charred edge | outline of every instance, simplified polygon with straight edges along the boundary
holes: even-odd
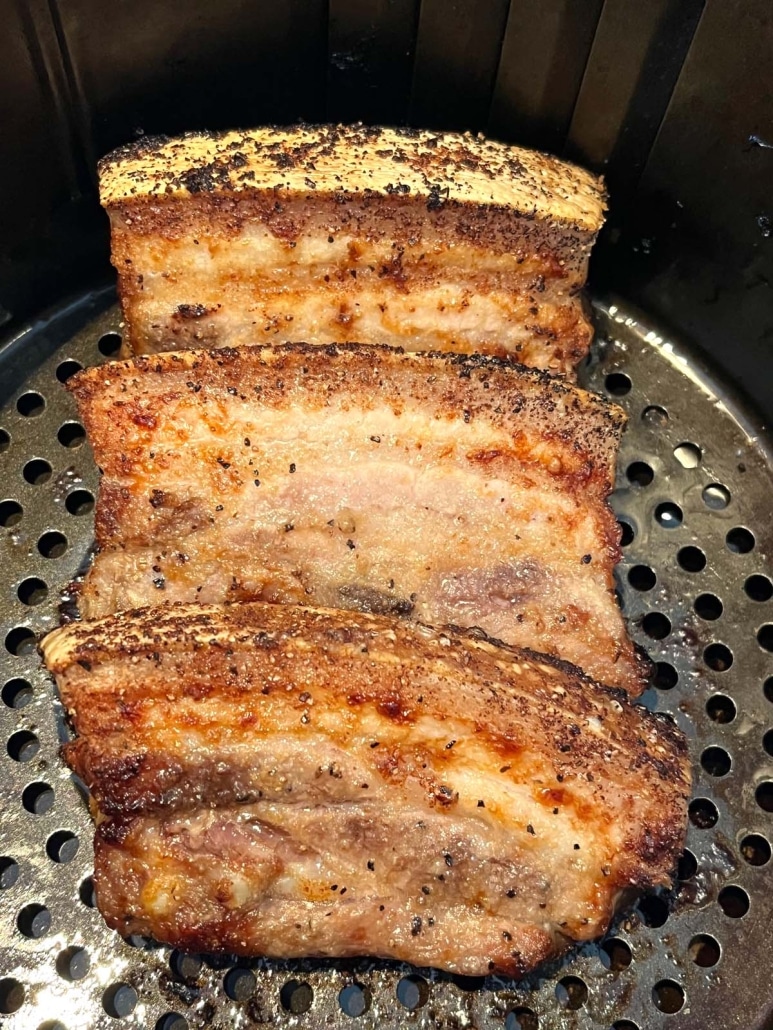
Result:
[[[174,352],[138,356],[124,361],[109,362],[95,368],[82,370],[70,378],[65,385],[78,398],[87,396],[92,383],[101,379],[107,371],[118,375],[131,372],[163,374],[180,366],[192,370],[208,365],[219,368],[246,363],[251,355],[268,355],[271,361],[260,358],[260,365],[274,367],[278,358],[285,355],[318,360],[322,355],[333,359],[345,354],[375,367],[383,356],[399,356],[406,364],[418,367],[431,362],[439,363],[459,370],[459,378],[468,378],[471,371],[493,371],[508,377],[524,379],[558,396],[583,398],[589,406],[597,409],[616,431],[621,432],[627,421],[624,411],[611,401],[569,383],[563,375],[529,367],[499,356],[439,351],[429,351],[418,354],[405,352],[403,348],[384,344],[364,345],[354,342],[317,345],[299,341],[280,344],[267,348],[261,345],[249,345],[238,348],[225,347],[214,350],[190,350],[181,355]]]
[[[566,660],[550,655],[535,651],[530,648],[511,645],[497,638],[489,636],[486,632],[478,627],[466,628],[448,624],[441,628],[424,626],[438,634],[447,632],[454,637],[489,644],[522,660],[548,666],[579,682],[577,684],[584,684],[629,707],[635,707],[638,711],[649,712],[641,706],[633,705],[629,694],[622,688],[610,686],[592,678],[579,667]]]

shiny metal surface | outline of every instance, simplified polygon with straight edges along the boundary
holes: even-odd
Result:
[[[179,955],[142,939],[126,942],[106,929],[91,902],[91,822],[84,799],[56,754],[65,730],[55,693],[34,649],[34,639],[57,623],[60,594],[85,561],[91,544],[97,472],[61,380],[79,366],[103,361],[117,344],[118,316],[106,292],[89,297],[29,329],[0,353],[0,394],[9,396],[0,413],[0,729],[3,745],[0,785],[0,1025],[10,1030],[105,1028],[356,1027],[615,1028],[622,1030],[756,1030],[772,1024],[773,992],[769,948],[773,911],[770,850],[773,828],[773,588],[771,577],[773,455],[764,434],[691,354],[619,304],[597,303],[598,341],[594,359],[582,373],[585,384],[614,396],[630,413],[613,501],[626,533],[619,589],[633,635],[659,664],[645,703],[671,714],[691,739],[696,788],[685,855],[674,892],[643,899],[599,945],[585,946],[529,982],[466,980],[381,962],[238,962]]]

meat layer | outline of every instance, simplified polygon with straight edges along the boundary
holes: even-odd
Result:
[[[100,162],[100,194],[111,220],[113,262],[118,272],[129,352],[146,353],[163,350],[304,340],[316,344],[351,341],[510,356],[525,364],[568,373],[586,353],[593,332],[579,293],[585,282],[589,253],[603,220],[604,192],[599,178],[550,156],[466,135],[348,126],[300,126],[140,140],[114,152]]]
[[[690,783],[685,741],[672,724],[581,675],[577,669],[531,652],[500,646],[481,638],[379,616],[244,602],[228,606],[166,605],[54,630],[41,645],[79,737],[65,747],[65,758],[88,785],[101,812],[96,841],[96,897],[107,922],[123,934],[143,933],[187,950],[296,957],[374,954],[473,975],[494,971],[519,976],[573,942],[603,933],[619,900],[632,890],[667,884],[682,845]]]
[[[623,416],[620,410],[555,378],[493,359],[403,353],[385,348],[288,346],[160,355],[88,370],[70,380],[102,477],[96,515],[97,556],[79,595],[82,614],[89,618],[161,601],[218,602],[245,599],[318,605],[411,616],[426,623],[478,626],[494,637],[569,659],[600,680],[637,694],[642,688],[643,668],[628,637],[613,595],[612,568],[618,557],[619,528],[606,503]]]

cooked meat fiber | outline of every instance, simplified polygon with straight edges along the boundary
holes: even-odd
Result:
[[[384,348],[292,346],[168,354],[88,370],[69,380],[103,476],[95,519],[99,552],[80,592],[81,613],[88,618],[167,600],[214,602],[255,599],[408,615],[427,623],[482,627],[489,635],[571,660],[602,681],[638,693],[642,687],[642,670],[613,597],[612,568],[618,557],[619,528],[605,500],[611,486],[623,412],[597,397],[543,374],[491,359],[444,355],[405,354]]]
[[[90,788],[101,813],[96,840],[95,882],[98,904],[109,925],[122,933],[148,935],[184,950],[288,957],[377,955],[467,974],[521,975],[572,942],[601,935],[626,892],[667,884],[683,844],[690,779],[685,739],[671,723],[590,680],[568,664],[471,636],[380,616],[289,606],[240,603],[224,606],[166,605],[67,626],[50,634],[41,646],[79,737],[65,747],[65,759]]]
[[[299,126],[140,140],[113,152],[100,163],[100,197],[111,218],[112,248],[131,353],[276,342],[290,338],[314,343],[355,342],[511,356],[528,365],[569,373],[586,353],[593,332],[579,294],[585,281],[590,250],[603,220],[604,192],[599,178],[553,157],[469,136],[357,126]]]

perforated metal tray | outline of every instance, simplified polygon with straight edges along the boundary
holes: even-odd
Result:
[[[535,1029],[613,1027],[617,1030],[756,1030],[773,1025],[771,838],[773,831],[773,587],[771,576],[773,453],[759,426],[690,352],[617,303],[596,303],[598,336],[593,359],[581,373],[585,384],[612,395],[629,412],[613,503],[624,528],[624,558],[618,570],[621,600],[633,634],[658,664],[644,703],[672,715],[691,742],[695,780],[687,843],[674,891],[646,897],[618,923],[604,942],[583,947],[527,982],[458,978],[383,962],[245,962],[181,955],[139,938],[126,942],[105,927],[93,906],[91,826],[84,798],[56,754],[65,729],[53,687],[38,659],[34,639],[57,624],[60,593],[84,564],[91,546],[97,471],[62,382],[80,366],[101,362],[117,351],[119,323],[110,290],[85,296],[21,333],[0,352],[0,608],[1,837],[0,854],[0,1024],[8,1030],[76,1030],[118,1026],[182,1030],[186,1027],[418,1027]]]

